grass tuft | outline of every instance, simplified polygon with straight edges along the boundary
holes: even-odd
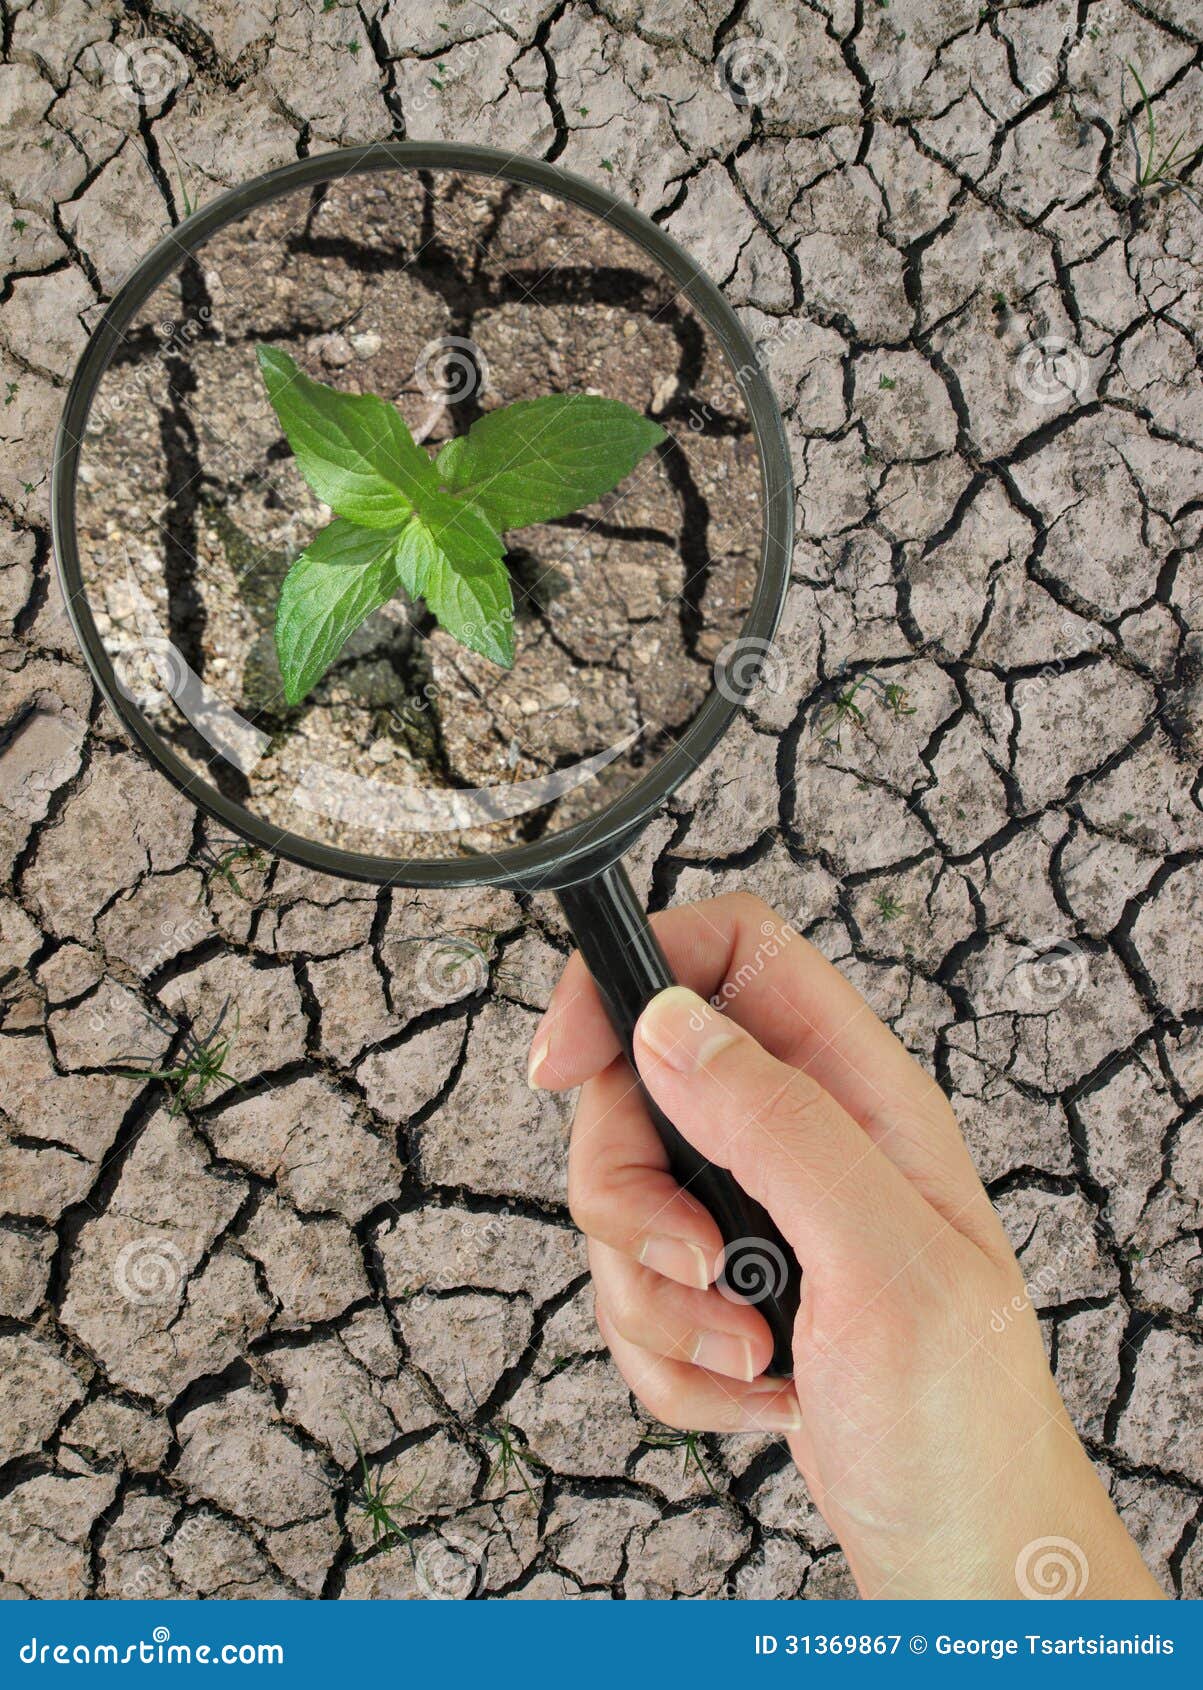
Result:
[[[1136,83],[1146,128],[1147,150],[1143,154],[1133,118],[1128,116],[1127,127],[1135,162],[1135,195],[1142,197],[1151,189],[1159,186],[1183,192],[1196,208],[1203,210],[1203,205],[1192,189],[1174,170],[1175,165],[1180,165],[1198,149],[1193,147],[1183,154],[1186,133],[1183,129],[1158,157],[1156,120],[1151,100],[1138,71],[1130,61],[1125,66]]]
[[[209,1031],[198,1038],[190,1029],[186,1033],[183,1059],[172,1067],[164,1068],[148,1067],[115,1069],[125,1077],[159,1081],[173,1088],[168,1116],[175,1117],[185,1110],[201,1104],[210,1088],[219,1082],[238,1086],[239,1082],[223,1068],[237,1030],[237,1011],[233,1032],[226,1034],[220,1032],[231,1004],[228,997]]]
[[[640,1441],[649,1448],[682,1451],[682,1477],[686,1476],[691,1466],[695,1467],[711,1493],[718,1498],[721,1494],[714,1483],[701,1451],[701,1432],[659,1426],[643,1434]]]
[[[349,1498],[350,1505],[370,1521],[372,1529],[372,1547],[353,1556],[354,1564],[377,1552],[386,1553],[401,1545],[410,1547],[410,1538],[405,1527],[395,1516],[397,1510],[413,1514],[421,1512],[411,1506],[410,1500],[419,1488],[416,1484],[394,1501],[392,1494],[396,1487],[396,1481],[385,1481],[382,1469],[371,1467],[355,1430],[346,1415],[341,1414],[355,1449],[358,1467],[357,1483]]]

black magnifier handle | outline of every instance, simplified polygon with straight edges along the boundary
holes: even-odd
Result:
[[[670,1168],[680,1185],[707,1208],[718,1226],[726,1245],[715,1275],[720,1289],[755,1305],[767,1321],[775,1342],[769,1373],[782,1377],[792,1376],[792,1333],[800,1295],[800,1270],[792,1250],[763,1206],[746,1195],[727,1171],[705,1160],[645,1093],[646,1107],[668,1154]],[[615,863],[586,881],[560,889],[557,895],[631,1066],[634,1028],[643,1009],[657,993],[676,982],[621,863]]]

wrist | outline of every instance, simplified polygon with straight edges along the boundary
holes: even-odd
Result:
[[[1147,1569],[1077,1435],[1063,1413],[1031,1440],[1025,1455],[1013,1457],[966,1502],[958,1503],[950,1487],[932,1497],[925,1518],[897,1531],[843,1520],[836,1526],[862,1597],[870,1599],[920,1600],[943,1599],[1165,1599],[1165,1594]]]

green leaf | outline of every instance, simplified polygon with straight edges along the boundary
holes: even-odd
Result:
[[[580,393],[521,401],[488,414],[473,424],[467,435],[446,443],[435,462],[439,479],[451,492],[466,495],[496,529],[503,531],[570,514],[615,488],[649,450],[666,437],[662,428],[620,401]]]
[[[395,555],[404,531],[361,528],[338,518],[323,529],[292,565],[282,585],[275,625],[276,648],[287,702],[295,705],[315,686],[336,658],[350,635],[366,618],[396,594],[401,584]]]
[[[509,573],[499,559],[452,560],[444,553],[436,550],[436,559],[427,576],[424,593],[427,605],[442,626],[463,644],[506,669],[512,667],[514,658],[513,603]]]
[[[403,529],[396,543],[395,564],[400,582],[413,600],[422,597],[431,571],[440,561],[441,553],[430,532],[416,515]]]
[[[397,543],[396,564],[401,581],[412,597],[422,596],[440,624],[461,643],[507,668],[512,666],[514,649],[512,592],[500,537],[470,503],[440,492],[424,497],[421,513],[415,513]]]
[[[438,547],[454,563],[482,563],[503,558],[506,549],[499,533],[472,502],[439,491],[423,496],[420,517]]]
[[[396,529],[406,520],[415,504],[439,485],[428,454],[414,441],[396,408],[371,394],[347,394],[312,380],[280,349],[259,344],[256,351],[268,395],[304,477],[317,496],[343,518],[373,529]]]

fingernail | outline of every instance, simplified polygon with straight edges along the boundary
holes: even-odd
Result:
[[[748,1383],[755,1377],[751,1346],[749,1340],[730,1334],[711,1332],[699,1333],[691,1359],[694,1364],[708,1371],[717,1373]]]
[[[800,1406],[795,1399],[783,1398],[771,1407],[752,1410],[750,1416],[750,1429],[773,1432],[790,1432],[800,1430],[803,1423]]]
[[[532,1089],[537,1089],[539,1085],[539,1069],[548,1056],[550,1048],[550,1035],[545,1034],[540,1037],[537,1033],[529,1056],[527,1072],[527,1084]]]
[[[660,993],[644,1010],[638,1022],[638,1036],[655,1056],[667,1066],[685,1075],[696,1072],[737,1038],[737,1034],[709,1004],[687,988],[675,986]]]
[[[645,1241],[639,1255],[640,1263],[656,1272],[685,1285],[705,1290],[710,1282],[709,1266],[704,1251],[696,1244],[664,1235],[650,1235]]]

